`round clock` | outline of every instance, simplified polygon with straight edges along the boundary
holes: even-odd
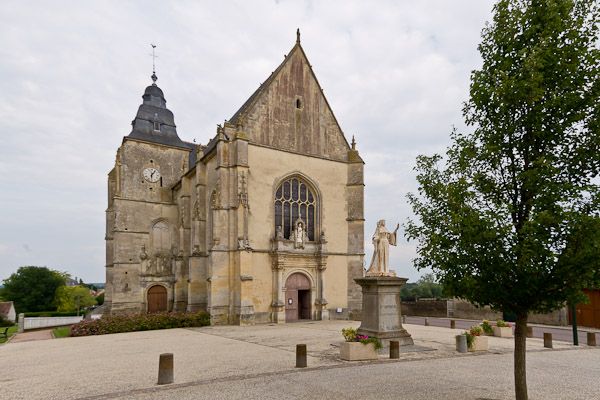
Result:
[[[147,168],[143,170],[143,177],[148,181],[154,183],[159,181],[160,177],[160,172],[155,168]]]

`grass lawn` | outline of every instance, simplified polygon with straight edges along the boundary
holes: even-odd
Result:
[[[18,329],[18,325],[14,325],[11,327],[9,327],[7,334],[9,338],[16,333]],[[6,342],[7,340],[6,338],[2,337],[0,339],[0,344]],[[2,329],[3,331],[3,328]]]
[[[69,326],[66,326],[62,327],[58,327],[53,329],[53,334],[55,338],[59,338],[68,337],[70,336],[70,328]]]

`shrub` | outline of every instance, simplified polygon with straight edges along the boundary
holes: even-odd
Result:
[[[210,325],[210,318],[209,314],[205,312],[191,313],[180,313],[172,312],[170,313],[142,314],[129,315],[107,316],[94,320],[85,320],[77,324],[71,326],[70,336],[85,336],[137,331],[190,327],[198,327]]]
[[[493,329],[491,324],[486,320],[485,320],[481,323],[481,327],[485,333],[485,334],[489,335],[493,335]]]
[[[510,324],[506,322],[503,320],[499,319],[498,321],[497,319],[496,326],[499,327],[510,327]]]
[[[378,338],[374,337],[370,337],[366,335],[361,335],[357,334],[357,330],[353,328],[342,328],[342,334],[346,342],[359,342],[365,345],[369,343],[373,343],[376,350],[382,348],[382,343]]]
[[[0,327],[9,327],[15,325],[15,323],[9,320],[4,318],[4,317],[0,315]]]
[[[342,329],[342,334],[346,342],[353,342],[357,341],[356,338],[357,334],[357,330],[353,328],[346,328]]]
[[[469,334],[473,336],[479,336],[483,333],[483,329],[479,326],[477,325],[475,325],[471,327],[469,331]]]

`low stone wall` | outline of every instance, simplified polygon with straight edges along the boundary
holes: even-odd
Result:
[[[444,318],[447,317],[447,300],[418,300],[416,301],[407,302],[403,301],[402,304],[402,315],[411,316],[436,317],[440,317]]]
[[[487,320],[497,320],[503,318],[503,313],[492,311],[490,307],[488,306],[480,308],[466,301],[457,299],[448,300],[448,317],[460,319]]]
[[[23,323],[23,330],[41,329],[42,328],[61,326],[70,325],[80,322],[83,318],[83,316],[72,316],[68,317],[28,317],[24,318]]]
[[[402,301],[402,314],[408,316],[435,317],[480,320],[487,320],[494,321],[499,319],[503,319],[503,313],[494,311],[489,307],[479,308],[466,301],[457,299],[445,300],[420,299],[416,301]],[[528,323],[565,326],[568,325],[568,316],[567,309],[564,308],[553,312],[545,314],[531,314],[528,319]]]
[[[545,314],[530,314],[528,318],[528,323],[565,326],[569,324],[568,321],[568,313],[566,307],[559,310],[549,313]]]

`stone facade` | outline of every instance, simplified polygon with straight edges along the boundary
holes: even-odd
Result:
[[[364,263],[363,162],[354,145],[348,143],[319,85],[298,38],[297,42],[283,62],[234,115],[230,120],[218,126],[214,138],[204,146],[182,141],[177,134],[172,113],[167,108],[163,93],[155,83],[147,88],[130,134],[118,149],[114,168],[109,172],[106,242],[106,303],[109,313],[142,312],[163,310],[194,311],[207,309],[214,324],[279,323],[294,319],[296,310],[300,319],[359,318],[361,311],[361,290],[353,279],[362,277]]]

